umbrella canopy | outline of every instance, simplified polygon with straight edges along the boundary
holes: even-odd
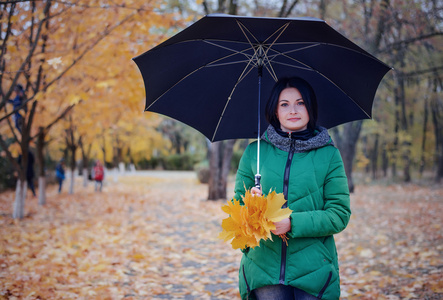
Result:
[[[253,138],[265,130],[268,125],[263,116],[266,101],[260,101],[261,94],[267,97],[278,78],[297,76],[303,78],[311,84],[316,94],[319,109],[318,114],[318,124],[328,128],[347,122],[371,117],[372,106],[376,90],[381,80],[390,68],[333,29],[322,20],[311,18],[268,18],[246,17],[216,14],[206,16],[169,39],[134,59],[142,74],[146,91],[146,110],[163,114],[178,120],[198,130],[212,141],[240,138]]]

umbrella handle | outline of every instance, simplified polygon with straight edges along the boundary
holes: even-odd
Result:
[[[256,174],[255,177],[255,187],[259,189],[261,189],[260,180],[261,180],[261,176],[260,174]]]

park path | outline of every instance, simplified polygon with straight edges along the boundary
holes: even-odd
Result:
[[[238,266],[241,253],[217,238],[222,220],[226,215],[219,209],[226,201],[206,201],[207,185],[199,184],[194,172],[151,172],[108,174],[103,193],[94,193],[92,184],[84,188],[78,180],[74,195],[58,194],[53,186],[48,189],[48,205],[39,208],[36,199],[28,197],[26,207],[27,217],[20,221],[10,219],[13,197],[13,192],[0,193],[0,299],[238,299]],[[336,236],[339,256],[343,299],[443,299],[443,239],[442,235],[443,213],[443,188],[411,185],[359,186],[351,198],[353,214],[347,229]],[[232,179],[229,188],[232,193]]]
[[[160,294],[156,295],[154,299],[239,299],[238,292],[238,267],[241,255],[240,251],[233,250],[228,244],[224,243],[217,237],[221,229],[221,220],[227,216],[219,209],[225,202],[224,200],[214,201],[207,201],[207,186],[199,184],[194,172],[145,172],[140,174],[141,178],[148,176],[157,183],[144,186],[145,191],[140,198],[153,198],[145,207],[143,219],[159,228],[150,238],[150,252],[155,251],[154,257],[158,267],[154,267],[152,274],[144,274],[148,277],[161,276],[154,284],[161,283]],[[119,180],[124,182],[138,180],[130,176]],[[131,212],[135,213],[136,207]]]

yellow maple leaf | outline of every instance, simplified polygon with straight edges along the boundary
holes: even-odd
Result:
[[[286,201],[281,193],[277,194],[274,190],[266,196],[253,196],[248,189],[242,198],[244,205],[238,199],[228,200],[226,205],[222,206],[222,210],[230,216],[222,221],[222,226],[223,230],[218,236],[226,242],[231,240],[232,249],[242,249],[248,247],[254,248],[260,244],[260,240],[265,240],[272,239],[271,230],[275,229],[274,222],[278,222],[289,217],[292,211],[288,208],[281,208]],[[282,238],[287,239],[283,235]]]
[[[268,193],[267,200],[268,205],[267,208],[266,215],[269,220],[273,222],[278,222],[284,219],[289,217],[292,212],[293,211],[288,208],[281,209],[283,208],[281,208],[286,201],[283,194],[281,193],[278,194],[274,191],[269,194]]]

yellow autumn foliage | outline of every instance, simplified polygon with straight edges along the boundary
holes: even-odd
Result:
[[[162,118],[144,112],[145,91],[143,87],[143,80],[137,67],[132,58],[140,54],[169,37],[173,32],[172,28],[181,28],[185,23],[173,12],[160,12],[164,2],[157,0],[147,2],[140,0],[118,0],[107,3],[96,0],[78,0],[75,6],[63,3],[50,3],[51,22],[46,26],[44,13],[47,2],[36,2],[33,9],[27,1],[16,3],[16,11],[11,10],[10,27],[11,32],[24,32],[19,35],[10,35],[5,44],[6,49],[3,56],[6,62],[2,87],[11,87],[16,74],[27,74],[16,81],[26,87],[26,98],[31,99],[28,105],[28,117],[32,102],[37,103],[30,128],[30,137],[36,137],[40,127],[46,129],[45,150],[52,159],[59,160],[64,153],[59,149],[66,149],[66,130],[73,132],[74,143],[92,159],[100,159],[109,162],[114,160],[114,153],[122,153],[120,159],[125,162],[143,160],[169,150],[169,141],[154,129]],[[36,28],[43,23],[40,36],[46,36],[35,41],[37,50],[31,53],[29,28]],[[5,139],[14,139],[14,123],[10,116],[11,127],[3,120],[0,133]],[[20,143],[14,144],[7,149],[15,156],[20,154]],[[10,113],[13,105],[8,103],[0,113],[0,118]],[[70,105],[75,105],[64,118],[59,118]],[[75,159],[82,159],[81,151],[77,151]],[[34,138],[31,142],[31,150],[36,147]],[[26,65],[26,72],[19,69]],[[29,60],[29,64],[24,64],[24,60]]]
[[[247,247],[253,248],[260,245],[260,240],[265,240],[272,239],[271,230],[275,229],[274,222],[278,222],[290,216],[292,210],[288,208],[281,208],[286,201],[282,193],[271,192],[266,196],[253,196],[248,189],[243,197],[243,204],[238,199],[229,200],[221,209],[230,216],[222,221],[222,226],[223,230],[218,236],[226,242],[231,240],[232,249],[243,249]]]

